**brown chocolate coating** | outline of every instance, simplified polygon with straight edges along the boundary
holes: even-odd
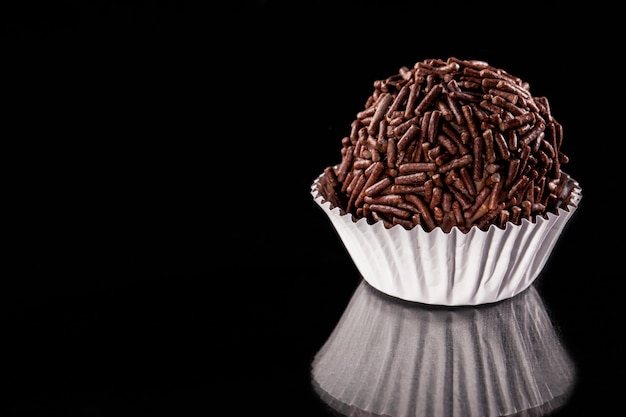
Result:
[[[402,67],[397,74],[374,82],[374,90],[352,124],[349,136],[342,138],[341,163],[326,169],[319,188],[325,199],[345,213],[350,213],[355,221],[365,217],[369,223],[381,222],[387,227],[399,226],[409,229],[419,225],[428,232],[439,226],[447,233],[455,226],[464,233],[475,227],[485,230],[492,225],[503,228],[508,223],[519,224],[524,218],[533,222],[536,216],[556,211],[563,203],[561,183],[570,178],[560,170],[569,158],[561,152],[563,128],[553,117],[546,97],[532,97],[527,83],[501,69],[493,67],[483,61],[452,59],[431,59],[416,63],[413,68]]]

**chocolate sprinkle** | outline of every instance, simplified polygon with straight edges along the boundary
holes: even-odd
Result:
[[[562,195],[563,183],[570,179],[560,168],[570,159],[560,151],[564,129],[552,116],[546,97],[533,97],[527,83],[503,70],[477,60],[463,60],[452,57],[446,60],[430,59],[415,64],[413,68],[401,67],[398,74],[373,82],[374,90],[352,124],[349,136],[342,139],[341,164],[326,168],[317,188],[326,201],[352,215],[354,221],[365,217],[370,224],[381,222],[387,228],[398,226],[408,229],[418,226],[429,232],[437,227],[448,233],[454,226],[466,234],[474,226],[484,231],[492,225],[503,228],[509,223],[518,224],[524,219],[534,221],[535,217],[550,212],[555,213],[567,196]]]

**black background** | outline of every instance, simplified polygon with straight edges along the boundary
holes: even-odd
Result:
[[[326,166],[339,162],[340,142],[377,81],[427,58],[482,59],[529,82],[534,96],[546,96],[565,133],[563,150],[571,159],[563,169],[582,185],[583,199],[536,284],[578,368],[579,377],[572,400],[555,415],[612,415],[622,408],[619,388],[624,378],[622,235],[622,103],[617,14],[599,3],[582,8],[550,2],[525,2],[503,10],[503,3],[335,2],[238,1],[226,3],[180,1],[66,0],[2,5],[2,123],[4,174],[3,189],[5,258],[0,295],[0,332],[5,350],[0,362],[0,416],[250,415],[254,414],[332,416],[310,387],[310,363],[336,324],[360,279],[331,225],[310,195],[310,185]]]

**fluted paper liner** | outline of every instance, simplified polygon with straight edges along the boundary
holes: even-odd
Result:
[[[391,417],[513,416],[517,417],[542,416],[564,405],[569,399],[576,381],[576,368],[544,306],[543,302],[534,286],[507,300],[482,306],[438,307],[409,302],[388,296],[361,281],[334,330],[313,359],[311,367],[312,386],[321,399],[335,410],[346,416]]]
[[[499,301],[514,296],[527,288],[538,276],[544,267],[565,226],[575,211],[582,196],[579,185],[571,179],[572,203],[568,206],[558,209],[558,213],[548,213],[546,217],[538,216],[534,222],[524,219],[520,225],[509,224],[503,229],[492,224],[487,231],[474,227],[467,234],[454,227],[448,234],[438,227],[429,232],[419,227],[408,230],[398,225],[387,230],[381,222],[370,224],[363,218],[355,222],[350,214],[341,213],[338,207],[331,208],[331,204],[321,196],[316,186],[323,174],[312,183],[311,192],[314,199],[331,221],[346,249],[363,278],[380,291],[405,300],[438,305],[475,305]]]

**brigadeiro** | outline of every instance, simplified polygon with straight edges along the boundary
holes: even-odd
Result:
[[[498,301],[513,296],[527,288],[539,275],[565,226],[578,206],[582,196],[580,184],[562,170],[570,159],[562,152],[563,126],[552,116],[548,98],[533,96],[528,83],[502,69],[479,60],[450,59],[428,59],[400,69],[398,73],[374,82],[374,90],[341,141],[340,159],[336,164],[328,166],[312,185],[311,192],[315,200],[328,216],[361,275],[374,287],[392,296],[430,304],[469,305]]]

